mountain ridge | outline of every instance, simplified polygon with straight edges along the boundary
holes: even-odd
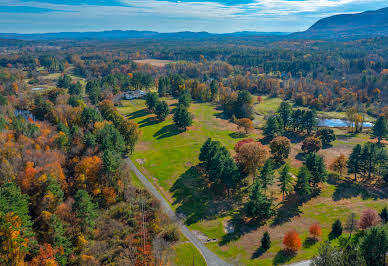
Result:
[[[341,14],[328,17],[319,20],[308,29],[302,32],[297,32],[289,35],[290,38],[301,39],[358,39],[382,36],[388,36],[388,7],[376,10],[361,12],[362,13],[346,14]]]

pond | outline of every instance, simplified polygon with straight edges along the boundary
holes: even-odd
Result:
[[[318,122],[318,126],[323,127],[348,127],[350,126],[350,122],[346,120],[338,119],[319,119]],[[374,126],[374,124],[370,122],[364,122],[363,125],[364,128],[370,128]]]

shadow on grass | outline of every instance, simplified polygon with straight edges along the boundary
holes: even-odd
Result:
[[[333,147],[333,145],[331,144],[323,144],[322,149],[328,149]]]
[[[170,124],[165,126],[155,133],[153,136],[157,138],[158,140],[161,139],[174,136],[179,134],[184,131],[178,129],[174,124]]]
[[[301,212],[299,208],[304,203],[316,197],[321,193],[320,189],[314,189],[312,193],[307,197],[303,198],[299,197],[296,193],[288,195],[280,208],[278,208],[276,216],[273,222],[270,227],[274,227],[290,221],[293,217],[298,216],[302,213]]]
[[[286,263],[296,256],[296,253],[291,251],[285,250],[280,250],[276,255],[273,260],[273,265],[281,265]]]
[[[318,242],[318,239],[317,239],[313,237],[308,237],[304,240],[303,245],[304,248],[309,248],[314,245]]]
[[[154,117],[149,117],[143,120],[138,123],[140,128],[148,126],[154,125],[160,122]]]
[[[373,191],[369,191],[366,187],[361,184],[359,184],[349,180],[346,180],[341,183],[337,184],[335,192],[334,192],[332,197],[334,201],[338,201],[344,199],[349,199],[355,197],[361,196],[363,200],[368,199],[384,199],[388,197],[388,195],[382,191],[379,191],[375,189]]]
[[[219,243],[220,246],[226,245],[230,242],[238,240],[240,237],[250,232],[254,231],[258,228],[264,225],[265,225],[265,221],[256,220],[244,221],[242,217],[246,217],[244,213],[242,208],[241,210],[233,215],[231,222],[234,226],[235,227],[235,231],[226,235],[224,235],[222,239]]]
[[[149,114],[149,111],[148,110],[144,108],[144,109],[139,110],[128,115],[127,117],[130,119],[134,119],[145,116]]]
[[[278,208],[276,216],[272,224],[270,225],[273,227],[280,225],[289,221],[294,217],[300,215],[301,211],[299,210],[299,206],[303,203],[296,194],[290,194],[292,195],[288,195],[280,208]]]
[[[262,255],[268,250],[262,247],[260,247],[252,254],[251,259],[256,259],[262,256]]]
[[[186,219],[186,224],[190,225],[199,221],[206,219],[213,219],[229,215],[231,215],[237,204],[241,203],[241,198],[231,197],[229,199],[224,196],[216,196],[211,188],[207,185],[209,184],[201,174],[198,166],[193,166],[178,178],[170,190],[173,194],[175,200],[173,204],[176,205],[181,205],[177,208],[177,212],[185,215]]]
[[[243,132],[232,132],[234,133],[230,133],[229,136],[235,139],[245,138],[248,137],[248,134],[246,134]]]
[[[305,161],[306,154],[304,152],[300,152],[295,156],[295,160],[296,159],[300,161]]]
[[[286,131],[283,135],[289,139],[290,139],[291,143],[295,144],[300,142],[304,140],[305,136],[302,136],[297,133],[293,131]]]

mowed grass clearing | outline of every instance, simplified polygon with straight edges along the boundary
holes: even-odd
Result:
[[[237,129],[235,125],[224,120],[216,117],[221,111],[216,110],[214,105],[207,103],[193,103],[189,110],[194,115],[193,124],[186,132],[179,132],[173,123],[171,114],[165,121],[160,122],[155,119],[155,115],[149,113],[146,109],[145,100],[135,100],[133,101],[122,101],[123,107],[119,107],[119,111],[124,115],[138,123],[142,131],[142,135],[134,153],[131,157],[141,169],[145,170],[145,174],[158,183],[164,193],[168,192],[178,178],[189,169],[199,163],[198,158],[201,146],[209,137],[220,142],[230,150],[232,150],[234,146],[240,139],[233,138],[233,134]],[[176,100],[168,100],[171,109],[175,108]]]
[[[216,238],[220,242],[207,244],[210,249],[226,260],[233,262],[239,262],[245,265],[275,265],[294,262],[309,259],[316,254],[320,243],[328,238],[332,223],[338,218],[344,223],[351,211],[360,215],[365,208],[373,208],[380,211],[387,202],[386,195],[371,195],[364,189],[347,181],[342,181],[337,184],[322,184],[320,195],[301,205],[296,204],[291,198],[284,203],[277,202],[278,214],[261,227],[250,228],[234,240],[220,243],[227,235],[224,230],[224,223],[239,213],[231,207],[230,213],[209,218],[192,220],[189,224],[189,229],[201,232],[210,238]],[[179,209],[179,204],[174,204],[176,194],[170,190],[179,180],[189,184],[186,189],[181,191],[183,197],[192,198],[192,201],[182,201],[190,204],[189,208],[183,209],[189,212],[194,208],[198,209],[198,217],[193,215],[194,219],[202,216],[201,209],[208,209],[210,205],[203,205],[200,200],[195,204],[197,197],[193,196],[199,190],[194,186],[190,189],[191,182],[196,178],[195,173],[190,177],[192,167],[198,164],[198,156],[201,147],[208,137],[218,140],[232,152],[235,143],[241,140],[232,138],[237,129],[232,123],[218,118],[221,113],[214,105],[207,103],[193,103],[189,110],[194,116],[193,126],[186,132],[178,132],[173,125],[171,115],[165,122],[158,122],[145,108],[145,100],[122,101],[123,106],[119,108],[120,112],[139,123],[143,134],[132,157],[142,171],[159,189],[170,202],[173,207]],[[349,153],[355,144],[368,142],[369,136],[365,133],[354,135],[347,133],[345,129],[336,129],[336,133],[339,137],[332,147],[321,152],[325,157],[330,155],[330,160],[341,153]],[[302,248],[294,257],[290,257],[282,252],[282,240],[285,233],[290,230],[296,230],[300,235],[304,244]],[[280,104],[280,98],[264,98],[263,103],[255,104],[256,115],[261,121],[265,121],[265,116],[274,112]],[[309,235],[308,230],[311,225],[318,222],[322,227],[322,236],[318,243],[312,244],[307,241]],[[272,243],[271,249],[261,255],[258,251],[261,237],[266,230],[270,232]],[[181,256],[185,256],[189,259],[196,255],[185,255],[187,248],[182,246],[183,251],[177,253],[175,260],[179,260]],[[292,162],[296,161],[295,155],[300,151],[300,144],[293,144],[295,151],[290,158]],[[175,100],[167,99],[172,110],[175,106]],[[297,174],[298,170],[294,167],[292,173]],[[251,138],[257,139],[258,135],[252,135]]]

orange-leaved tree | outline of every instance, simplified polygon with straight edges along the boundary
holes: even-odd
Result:
[[[313,238],[316,239],[320,236],[321,236],[322,232],[321,227],[318,223],[314,223],[316,224],[311,225],[309,229],[309,231]]]
[[[283,243],[288,251],[295,252],[296,252],[300,249],[302,245],[301,240],[298,234],[295,230],[290,230],[292,231],[287,232],[283,239]]]

